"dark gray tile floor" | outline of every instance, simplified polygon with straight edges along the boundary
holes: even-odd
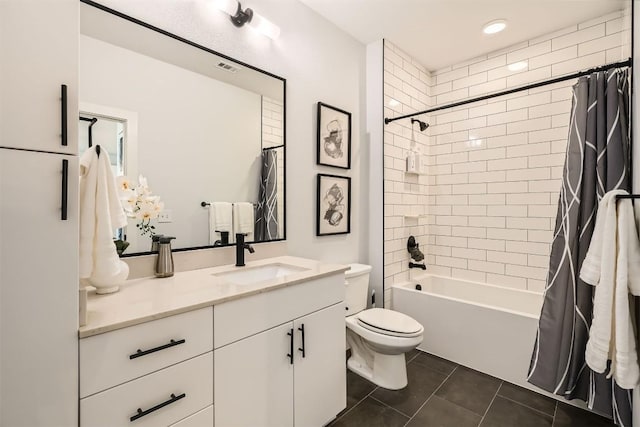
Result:
[[[554,400],[520,387],[429,354],[415,350],[407,354],[407,372],[409,384],[403,390],[392,391],[380,388],[351,372],[347,371],[347,408],[331,423],[330,427],[393,427],[397,426],[422,427],[609,427],[615,425],[609,420],[597,415]]]

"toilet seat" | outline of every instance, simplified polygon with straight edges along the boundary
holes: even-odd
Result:
[[[423,326],[412,318],[401,313],[391,310],[379,308],[372,308],[357,313],[356,317],[360,326],[370,331],[381,334],[395,337],[406,338],[412,338],[422,335],[423,331]]]

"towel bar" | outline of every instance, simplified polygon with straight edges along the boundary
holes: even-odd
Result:
[[[210,202],[202,201],[200,204],[200,206],[205,207],[212,205],[211,204]],[[252,203],[253,206],[256,207],[257,207],[257,204],[256,203]]]

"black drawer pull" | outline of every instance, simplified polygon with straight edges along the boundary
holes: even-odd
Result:
[[[138,349],[135,353],[129,356],[130,359],[134,359],[140,357],[156,352],[162,350],[182,344],[186,342],[185,338],[177,341],[172,339],[169,343],[151,349],[145,350]]]
[[[304,324],[300,324],[302,325],[297,329],[300,331],[301,331],[301,335],[302,347],[298,349],[298,350],[302,352],[302,357],[305,358],[305,333]]]
[[[183,393],[179,395],[172,394],[170,399],[144,411],[140,408],[137,409],[137,413],[130,418],[130,423],[153,412],[175,402],[186,397],[186,393]]]
[[[68,135],[67,112],[67,85],[62,84],[61,87],[61,146],[68,146]]]
[[[294,331],[295,330],[291,329],[290,330],[287,334],[290,338],[290,351],[287,355],[290,359],[290,364],[293,364],[294,362],[293,356],[294,352],[294,341],[293,343],[294,337],[293,338],[294,332]]]
[[[61,220],[67,220],[68,212],[68,163],[69,163],[67,159],[62,159],[62,172],[61,195]]]

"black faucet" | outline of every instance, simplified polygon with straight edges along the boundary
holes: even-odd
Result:
[[[244,250],[247,249],[250,253],[254,253],[255,251],[251,245],[245,244],[244,239],[247,234],[237,233],[236,236],[236,267],[245,266],[244,255]]]
[[[414,263],[410,261],[409,264],[409,268],[419,268],[423,270],[426,270],[426,265],[423,263]]]

